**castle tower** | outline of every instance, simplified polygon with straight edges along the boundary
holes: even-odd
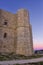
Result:
[[[28,56],[33,54],[33,46],[32,35],[32,31],[31,27],[32,29],[29,18],[29,14],[28,11],[24,10],[25,9],[21,9],[19,10],[18,11],[16,14],[12,14],[12,13],[1,10],[0,11],[0,52],[5,52],[9,53],[14,52],[17,54],[25,55]]]
[[[12,13],[1,10],[0,11],[0,52],[7,52],[8,53],[15,52],[15,48],[16,40],[16,22],[17,18],[16,20],[16,15],[12,14]]]
[[[19,54],[25,55],[28,56],[33,54],[33,47],[32,34],[31,23],[30,25],[29,15],[28,11],[24,10],[25,9],[20,9],[17,13],[17,18],[18,16],[17,21],[17,48],[16,53]]]

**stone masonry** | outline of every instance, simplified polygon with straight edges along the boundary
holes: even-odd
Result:
[[[17,54],[25,55],[28,56],[33,54],[33,46],[32,33],[32,29],[29,18],[29,14],[27,10],[23,9],[18,10],[16,14],[13,14],[11,13],[0,9],[0,51],[1,53],[6,52],[10,53],[13,52]]]

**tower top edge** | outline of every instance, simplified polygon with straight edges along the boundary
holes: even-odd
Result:
[[[18,13],[20,11],[24,11],[29,12],[27,9],[21,8],[22,9],[18,9]]]
[[[5,12],[13,15],[16,15],[16,13],[13,13],[9,11],[2,9],[0,9],[1,12]]]
[[[29,13],[29,11],[27,9],[21,8],[19,9],[18,9],[16,13],[14,13],[7,11],[3,9],[0,9],[1,12],[6,12],[7,14],[7,12],[11,14],[15,15],[19,12],[25,12]]]

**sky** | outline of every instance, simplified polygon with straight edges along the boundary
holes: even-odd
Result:
[[[0,9],[3,9],[10,12],[15,13],[18,11],[16,10],[23,8],[29,11],[30,17],[30,22],[32,26],[32,32],[33,36],[32,34],[33,38],[33,46],[34,50],[36,50],[40,49],[38,50],[43,49],[43,0],[0,0]]]

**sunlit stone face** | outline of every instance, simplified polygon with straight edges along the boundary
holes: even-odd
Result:
[[[6,52],[10,53],[13,52],[17,54],[28,55],[26,56],[31,55],[33,54],[33,49],[32,38],[32,34],[31,27],[29,19],[29,15],[27,11],[23,9],[19,10],[16,14],[12,14],[12,13],[1,10],[0,11],[0,52]]]

